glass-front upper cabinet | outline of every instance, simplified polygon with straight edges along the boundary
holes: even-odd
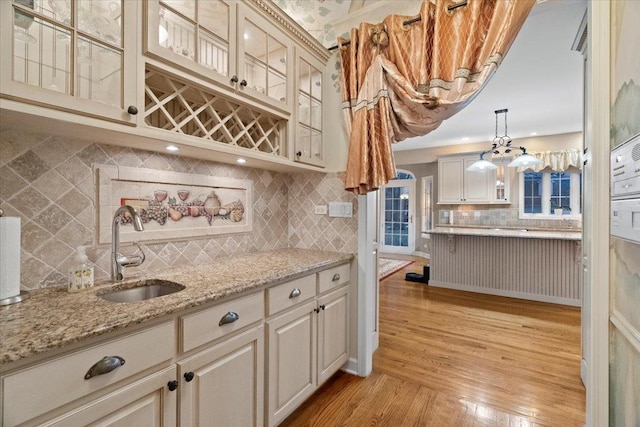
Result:
[[[509,203],[509,185],[510,177],[509,170],[506,165],[503,163],[498,165],[498,167],[495,171],[496,177],[496,183],[493,197],[493,201],[499,203]]]
[[[136,107],[135,86],[135,33],[136,9],[134,3],[121,0],[9,0],[0,2],[0,30],[2,37],[0,52],[2,59],[0,82],[2,96],[32,102],[49,107],[72,111],[80,114],[123,122],[135,122]]]
[[[296,126],[295,155],[295,160],[301,162],[320,166],[324,165],[323,120],[322,100],[323,82],[322,65],[307,55],[298,55],[297,62],[297,94],[298,102]]]
[[[146,3],[147,30],[145,48],[147,53],[186,71],[221,84],[225,87],[241,92],[288,112],[290,103],[288,89],[288,62],[291,50],[291,44],[286,36],[265,19],[251,10],[249,6],[238,1],[222,0],[150,0]]]

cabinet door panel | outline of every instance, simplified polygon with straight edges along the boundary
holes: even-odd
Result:
[[[491,199],[492,193],[491,189],[495,187],[495,171],[491,170],[479,171],[467,171],[466,169],[478,159],[476,158],[464,159],[464,194],[463,198],[465,202],[483,202],[488,203]]]
[[[113,427],[124,427],[133,426],[148,427],[176,426],[177,391],[169,391],[166,383],[176,379],[176,367],[172,366],[98,399],[91,402],[41,425],[67,427],[93,425]]]
[[[307,397],[316,389],[316,340],[317,314],[313,311],[317,304],[314,300],[294,310],[267,322],[268,333],[269,363],[268,379],[269,417],[269,425],[275,425],[290,413]]]
[[[438,164],[439,186],[439,203],[460,203],[463,198],[463,163],[461,159],[458,158],[454,159],[441,159]]]
[[[246,332],[193,356],[178,364],[180,368],[180,408],[181,426],[262,426],[264,417],[263,408],[264,389],[263,385],[264,371],[264,330],[262,326]],[[185,374],[193,373],[193,380],[186,381]]]
[[[318,329],[318,386],[322,383],[340,368],[348,359],[348,316],[347,312],[348,302],[348,287],[346,286],[324,297],[319,299],[319,306],[323,308],[319,314]]]

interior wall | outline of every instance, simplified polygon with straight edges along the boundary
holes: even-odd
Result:
[[[125,277],[153,270],[208,263],[219,257],[289,247],[317,249],[355,253],[357,249],[357,218],[330,218],[326,215],[314,215],[314,206],[340,200],[354,202],[354,215],[358,213],[354,195],[345,192],[341,177],[337,174],[307,173],[289,174],[225,164],[168,154],[94,143],[90,140],[56,137],[43,133],[2,129],[0,133],[0,205],[6,216],[21,217],[21,288],[25,290],[66,285],[67,273],[73,262],[75,247],[86,245],[88,257],[95,266],[96,281],[104,281],[110,278],[111,245],[96,245],[96,185],[92,164],[148,168],[156,170],[245,179],[253,181],[253,232],[210,237],[162,240],[142,244],[147,260],[139,267],[126,269]],[[135,252],[131,245],[123,245],[123,253]]]
[[[419,182],[419,175],[428,171],[434,175],[435,199],[434,209],[435,215],[434,225],[444,225],[449,223],[449,217],[454,216],[453,224],[460,225],[497,226],[539,228],[581,228],[581,220],[570,220],[560,221],[554,220],[532,219],[523,220],[519,218],[519,176],[514,169],[508,168],[510,193],[510,203],[502,205],[446,204],[438,204],[438,184],[437,157],[447,155],[469,153],[478,153],[491,147],[489,142],[480,144],[465,144],[416,150],[399,151],[394,153],[397,167],[415,172]],[[523,146],[531,153],[556,150],[577,149],[582,148],[582,132],[520,139],[514,142],[519,146]],[[417,239],[416,251],[423,251],[428,242],[424,239]],[[422,204],[417,204],[416,209],[416,219],[420,214]],[[417,161],[424,158],[424,163]],[[417,188],[418,193],[422,191]]]

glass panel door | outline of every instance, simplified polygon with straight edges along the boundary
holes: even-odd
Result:
[[[380,193],[381,197],[381,252],[400,253],[413,253],[415,248],[414,214],[415,210],[415,180],[399,180],[395,181],[391,181],[381,189]]]

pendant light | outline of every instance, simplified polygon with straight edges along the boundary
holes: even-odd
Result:
[[[495,137],[492,143],[491,149],[484,151],[480,154],[480,159],[467,168],[468,171],[482,171],[486,170],[497,169],[498,166],[488,160],[484,159],[484,155],[490,153],[494,155],[504,156],[510,154],[512,150],[518,149],[521,150],[521,154],[515,157],[507,166],[510,167],[525,167],[542,164],[542,161],[531,155],[526,153],[525,147],[511,147],[512,139],[508,136],[507,127],[507,115],[508,109],[495,110],[496,120],[496,124]],[[498,118],[499,114],[504,114],[504,135],[498,135]]]

